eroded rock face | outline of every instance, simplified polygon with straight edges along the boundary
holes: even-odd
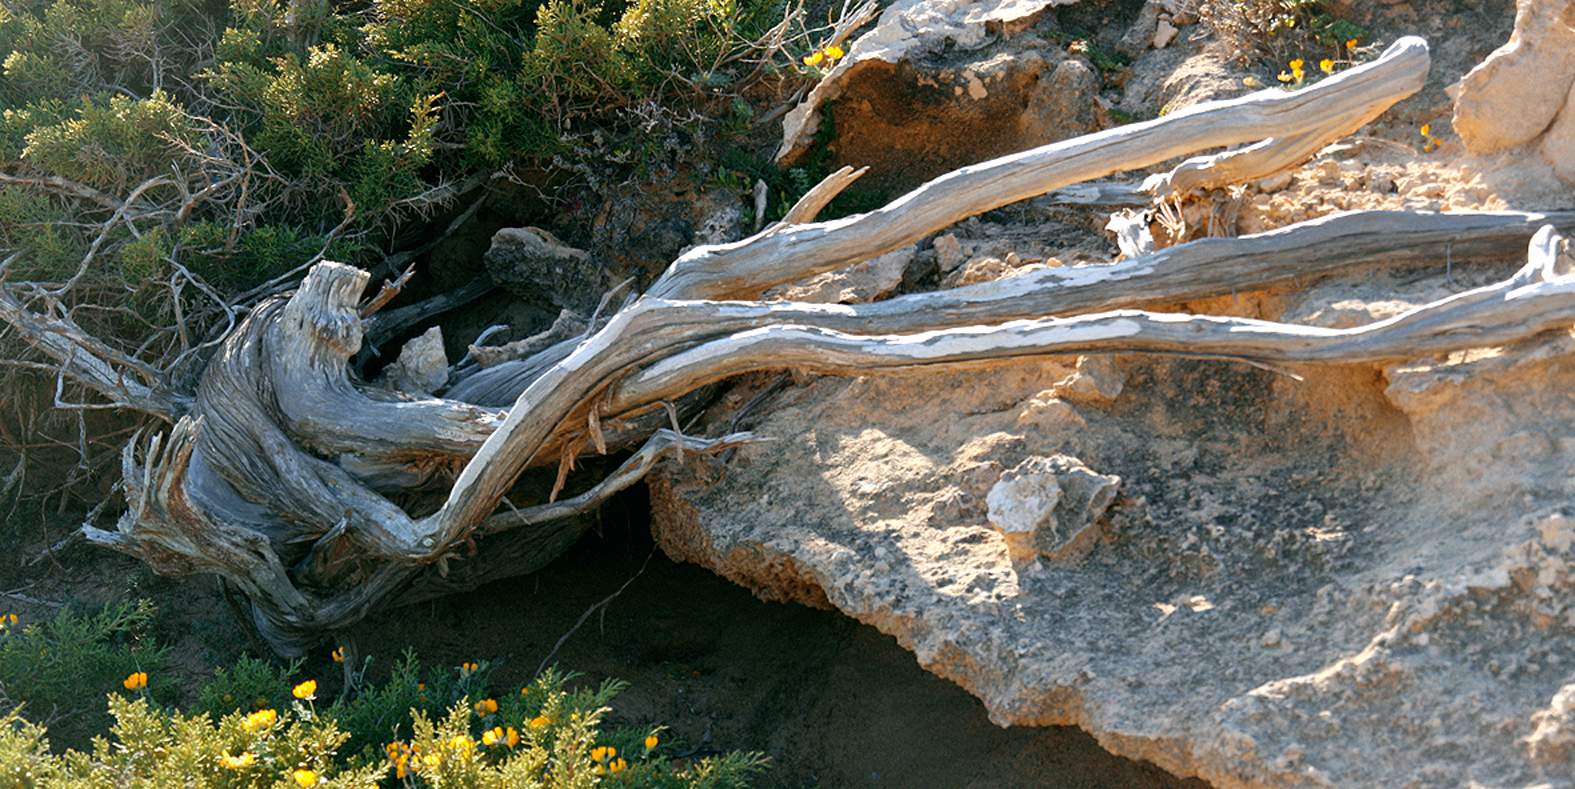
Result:
[[[488,273],[497,284],[530,303],[590,313],[595,308],[601,297],[613,284],[611,274],[586,251],[568,246],[547,231],[532,227],[500,229],[493,237],[491,246],[483,258]]]
[[[959,0],[902,0],[884,11],[876,28],[851,44],[848,58],[836,66],[784,120],[784,141],[776,156],[782,164],[794,163],[811,147],[827,106],[835,107],[835,135],[829,147],[839,162],[871,168],[859,188],[903,191],[960,166],[1102,129],[1106,114],[1097,102],[1098,77],[1086,60],[1072,57],[1033,31],[1044,10],[1076,0],[991,0],[982,3]]]
[[[1575,76],[1575,4],[1564,0],[1518,0],[1515,27],[1511,39],[1472,70],[1457,84],[1453,124],[1462,141],[1474,152],[1484,154],[1495,153],[1528,144],[1550,126],[1564,104]]]
[[[658,540],[671,555],[707,566],[768,598],[834,607],[897,637],[926,667],[977,694],[999,725],[1079,724],[1113,751],[1224,787],[1575,786],[1570,690],[1575,678],[1575,516],[1571,508],[1575,412],[1575,340],[1561,335],[1514,347],[1379,368],[1326,366],[1294,370],[1303,380],[1230,362],[1129,356],[1028,363],[987,371],[820,381],[762,407],[770,414],[753,428],[778,440],[743,450],[728,464],[702,459],[665,467],[652,482]],[[1054,560],[1039,548],[1028,562],[1001,530],[1003,490],[1040,473],[1059,481],[1074,459],[1090,473],[1120,480],[1119,495],[1092,515],[1092,544]],[[1241,299],[1265,316],[1328,316],[1328,305],[1348,302],[1349,287],[1333,284],[1274,300]],[[1385,287],[1395,304],[1425,301],[1442,285],[1441,274]],[[1121,383],[1102,396],[1068,399],[1080,372]],[[1060,513],[1065,493],[1039,496],[1040,512]]]
[[[839,162],[871,167],[860,187],[905,191],[943,173],[974,162],[1020,151],[1102,129],[1104,113],[1095,100],[1098,81],[1093,69],[1081,59],[1034,50],[1015,54],[980,52],[922,61],[903,60],[893,64],[875,60],[849,74],[841,97],[836,104],[836,133],[829,147]]]
[[[1469,72],[1455,85],[1454,128],[1471,153],[1487,156],[1533,144],[1555,173],[1565,184],[1575,185],[1575,102],[1571,101],[1575,78],[1575,3],[1568,0],[1517,0],[1514,32],[1509,41]]]

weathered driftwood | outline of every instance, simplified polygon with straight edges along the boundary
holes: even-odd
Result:
[[[913,242],[956,221],[1079,182],[1152,165],[1209,148],[1267,141],[1259,154],[1189,166],[1188,171],[1204,173],[1228,165],[1236,176],[1257,177],[1290,166],[1282,154],[1294,150],[1308,154],[1353,131],[1424,85],[1430,62],[1425,41],[1408,36],[1396,42],[1379,58],[1296,92],[1267,90],[1232,100],[1199,104],[1176,113],[1002,157],[945,174],[876,211],[844,219],[767,231],[734,244],[697,248],[681,256],[647,293],[662,298],[755,298],[768,287],[850,265]]]
[[[1009,280],[860,306],[710,301],[703,298],[754,296],[763,288],[867,258],[978,212],[1115,170],[1142,166],[1207,147],[1271,138],[1239,155],[1189,164],[1168,181],[1171,187],[1260,174],[1345,133],[1420,86],[1426,71],[1426,46],[1408,38],[1376,61],[1295,93],[1258,94],[1027,152],[946,175],[873,214],[823,224],[778,226],[737,244],[700,249],[683,256],[653,289],[592,334],[477,374],[483,384],[457,385],[448,399],[415,398],[358,385],[346,372],[366,330],[357,307],[367,274],[341,264],[319,263],[292,297],[257,306],[210,361],[192,407],[166,436],[135,440],[123,453],[128,510],[114,531],[84,528],[89,539],[136,554],[165,574],[216,572],[249,600],[257,629],[282,654],[298,653],[328,632],[351,626],[371,610],[538,568],[566,548],[585,526],[573,518],[639,478],[659,457],[734,447],[749,435],[703,440],[626,422],[712,380],[745,370],[789,366],[844,373],[939,364],[993,364],[1026,356],[1094,351],[1140,351],[1285,362],[1388,359],[1500,343],[1575,321],[1575,281],[1554,271],[1557,240],[1550,229],[1536,235],[1531,263],[1505,283],[1464,293],[1366,328],[1333,330],[1237,319],[1141,312],[1129,307],[1199,298],[1367,264],[1418,263],[1501,253],[1507,244],[1524,244],[1537,225],[1570,223],[1570,216],[1353,214],[1241,239],[1196,242],[1112,266],[1046,270]],[[591,449],[644,441],[644,447],[588,489],[560,502],[551,502],[576,459]],[[485,391],[509,393],[507,412],[456,400]]]

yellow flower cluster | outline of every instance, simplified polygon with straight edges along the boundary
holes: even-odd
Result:
[[[248,751],[234,756],[226,754],[221,757],[221,762],[223,766],[229,769],[241,769],[253,765],[256,760],[256,755]]]
[[[331,656],[334,662],[341,663],[345,661],[344,650],[342,646],[332,651]]]
[[[496,713],[500,707],[495,699],[487,698],[473,704],[477,716],[484,716]]]
[[[419,770],[421,762],[418,748],[412,744],[397,742],[390,742],[385,749],[388,757],[394,766],[395,778],[402,780],[408,775]]]
[[[318,777],[314,770],[302,768],[292,771],[292,778],[298,786],[305,787],[309,787],[315,785],[318,781]]]
[[[272,726],[277,721],[277,712],[272,709],[263,709],[249,714],[242,724],[243,728],[248,731],[255,732]]]
[[[292,693],[297,699],[308,700],[314,700],[317,687],[317,682],[314,680],[308,680],[292,688]]]
[[[1306,79],[1306,62],[1299,58],[1290,61],[1287,70],[1281,72],[1276,76],[1279,82],[1289,85],[1301,85]],[[1333,75],[1340,63],[1351,64],[1355,62],[1356,48],[1360,42],[1356,39],[1351,39],[1344,42],[1344,47],[1348,59],[1340,61],[1330,58],[1321,59],[1318,64],[1320,70],[1327,75]],[[1247,77],[1242,81],[1250,87],[1258,87],[1262,84],[1254,77]]]
[[[1288,73],[1283,71],[1278,75],[1278,80],[1283,83],[1295,83],[1299,84],[1304,81],[1305,75],[1303,69],[1304,61],[1299,58],[1289,62],[1290,70]]]
[[[506,728],[499,726],[483,733],[482,738],[483,744],[490,746],[505,745],[510,748],[516,747],[520,739],[518,731],[512,726]]]
[[[1441,140],[1431,134],[1431,123],[1420,126],[1419,131],[1424,140],[1423,149],[1424,152],[1430,152],[1435,148],[1442,144]]]
[[[137,690],[146,689],[148,682],[148,676],[146,672],[139,672],[131,673],[123,682],[123,686],[128,690]]]
[[[592,749],[591,755],[596,764],[593,771],[596,775],[618,774],[627,768],[627,762],[623,759],[617,757],[617,749],[610,746],[600,746]]]
[[[823,64],[829,66],[846,55],[845,51],[839,46],[834,45],[807,55],[802,59],[806,66],[817,67]]]

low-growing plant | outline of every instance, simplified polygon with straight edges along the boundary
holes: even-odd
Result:
[[[0,705],[9,710],[20,707],[20,715],[40,725],[53,727],[66,741],[80,745],[109,722],[102,709],[103,694],[114,689],[128,689],[126,678],[139,674],[156,678],[150,688],[145,679],[136,690],[161,696],[169,690],[171,682],[161,672],[167,649],[153,644],[144,634],[158,613],[148,600],[137,600],[90,613],[64,607],[52,621],[22,624],[13,613],[0,619]]]
[[[1309,49],[1314,46],[1329,50],[1339,50],[1344,43],[1353,40],[1366,40],[1370,34],[1367,29],[1339,16],[1322,0],[1202,0],[1198,7],[1199,19],[1224,40],[1231,41],[1242,51],[1282,62],[1293,55],[1318,56]]]
[[[572,677],[551,669],[516,693],[490,695],[489,669],[483,662],[433,674],[433,684],[418,680],[419,663],[408,652],[387,681],[319,707],[318,682],[310,679],[282,688],[299,675],[300,662],[277,668],[245,657],[217,675],[201,694],[195,715],[153,704],[143,691],[149,675],[134,671],[122,684],[138,696],[110,693],[108,737],[96,737],[91,746],[51,753],[47,727],[13,713],[0,720],[0,785],[34,787],[122,786],[133,787],[455,787],[586,788],[598,785],[718,789],[744,786],[767,762],[760,754],[732,753],[701,759],[677,759],[659,729],[604,731],[603,721],[622,683],[610,679],[593,688],[568,688]]]

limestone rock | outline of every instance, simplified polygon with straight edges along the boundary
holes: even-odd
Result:
[[[405,343],[395,361],[386,367],[376,382],[382,386],[411,394],[431,394],[448,384],[449,366],[445,351],[442,331],[439,326],[433,326],[421,335]]]
[[[1151,46],[1156,50],[1163,49],[1171,43],[1180,31],[1167,19],[1161,19],[1157,24],[1153,37],[1151,41]]]
[[[1554,120],[1541,141],[1540,150],[1543,159],[1550,164],[1556,177],[1566,185],[1575,186],[1575,108],[1575,103],[1570,99],[1575,98],[1575,83],[1572,83],[1570,95],[1564,99],[1564,108]],[[1571,57],[1575,59],[1575,52],[1571,52]]]
[[[1454,87],[1455,100],[1453,126],[1470,152],[1485,155],[1526,145],[1548,128],[1565,103],[1575,78],[1575,3],[1569,0],[1518,0],[1514,30],[1509,41],[1465,75]]]
[[[1123,390],[1125,381],[1124,374],[1109,355],[1083,356],[1078,358],[1076,372],[1057,383],[1053,391],[1055,395],[1076,403],[1085,404],[1109,403],[1117,398]]]
[[[1527,749],[1532,758],[1545,762],[1566,763],[1575,758],[1575,684],[1569,684],[1562,687],[1552,699],[1548,708],[1535,714],[1531,720],[1536,729],[1526,740]]]
[[[488,273],[499,285],[525,300],[540,305],[574,310],[588,314],[595,309],[602,296],[614,284],[606,270],[585,251],[566,246],[549,232],[532,227],[503,229],[494,234],[491,246],[483,258]]]
[[[1092,547],[1092,539],[1097,536],[1096,525],[1114,499],[1120,484],[1119,477],[1097,474],[1076,458],[1058,454],[1047,457],[1030,457],[1003,475],[986,496],[989,523],[1003,533],[1009,554],[1016,560],[1028,560],[1040,555],[1053,560],[1076,559]]]
[[[1125,356],[1117,401],[1077,403],[1056,395],[1077,370],[1066,360],[852,380],[825,378],[764,405],[754,430],[777,441],[742,449],[730,463],[701,458],[664,466],[652,477],[653,531],[669,555],[709,567],[766,598],[833,607],[896,637],[927,669],[970,690],[1000,725],[1078,725],[1114,752],[1225,788],[1533,786],[1572,789],[1569,688],[1575,679],[1575,524],[1568,503],[1574,492],[1575,440],[1565,437],[1575,415],[1575,339],[1556,333],[1518,345],[1390,365],[1302,367],[1298,378],[1225,361]],[[1001,522],[1043,523],[1048,511],[1064,539],[1071,489],[1064,474],[1032,472],[1058,454],[1120,479],[1121,493],[1070,561],[1013,561]],[[1317,316],[1352,296],[1350,284],[1326,283],[1281,298],[1286,314]],[[1435,281],[1394,288],[1402,299],[1448,283],[1441,271]],[[1006,491],[1012,490],[1025,515],[1008,514]],[[725,430],[730,414],[717,412],[710,430]]]
[[[854,265],[770,289],[765,293],[765,299],[821,303],[856,303],[873,301],[888,295],[902,283],[905,272],[918,251],[914,245],[909,245]]]
[[[1134,58],[1142,54],[1152,43],[1156,35],[1162,5],[1155,0],[1149,0],[1143,5],[1137,19],[1116,45],[1117,52]]]

